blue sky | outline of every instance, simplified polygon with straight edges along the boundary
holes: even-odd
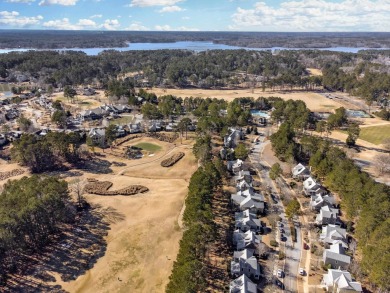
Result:
[[[0,29],[65,29],[78,30],[82,29],[91,30],[132,30],[215,31],[364,31],[390,31],[390,0],[219,0],[0,0]]]

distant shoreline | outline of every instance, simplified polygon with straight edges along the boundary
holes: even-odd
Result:
[[[337,47],[311,48],[300,48],[278,47],[272,47],[252,48],[228,45],[215,43],[211,41],[179,41],[181,42],[149,43],[148,42],[142,43],[127,43],[127,47],[93,47],[83,48],[79,47],[71,48],[58,48],[54,49],[50,48],[14,48],[0,49],[0,54],[15,52],[38,51],[80,51],[86,53],[87,55],[94,56],[106,50],[114,50],[119,52],[132,51],[142,51],[165,50],[184,50],[198,52],[210,50],[232,50],[265,51],[272,51],[274,54],[276,51],[293,50],[312,50],[329,51],[349,53],[357,53],[362,50],[390,50],[390,48],[379,48],[357,47]]]
[[[155,44],[185,42],[210,42],[215,45],[232,46],[248,49],[259,48],[271,48],[275,47],[308,49],[311,48],[320,49],[340,47],[381,49],[386,48],[390,48],[390,32],[306,32],[302,33],[296,32],[216,32],[204,31],[198,32],[180,31],[86,31],[43,30],[0,30],[0,48],[4,50],[23,48],[36,49],[71,49],[78,48],[82,49],[93,48],[104,48],[108,49],[117,48],[126,48],[128,43],[142,43]]]

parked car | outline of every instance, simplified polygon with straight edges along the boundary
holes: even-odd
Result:
[[[306,275],[305,274],[305,270],[303,268],[299,268],[299,274],[302,276]]]
[[[278,269],[277,272],[277,277],[279,278],[283,278],[284,274],[283,270],[282,269]]]

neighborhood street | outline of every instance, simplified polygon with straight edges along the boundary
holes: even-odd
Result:
[[[297,238],[297,242],[292,241],[290,228],[284,212],[284,208],[281,200],[279,190],[286,198],[293,198],[292,192],[288,186],[281,180],[277,181],[278,187],[275,183],[269,176],[270,165],[262,159],[262,153],[265,146],[271,142],[268,139],[266,142],[264,137],[262,137],[258,143],[253,143],[252,147],[252,151],[248,158],[256,169],[258,173],[263,185],[275,196],[273,197],[274,201],[269,203],[269,207],[278,210],[282,219],[284,234],[285,236],[283,241],[279,241],[281,251],[284,251],[286,256],[285,261],[280,263],[277,268],[282,268],[284,271],[284,278],[280,278],[280,280],[284,285],[284,292],[297,292],[297,279],[299,275],[299,265],[302,251],[301,232],[300,228],[296,226]]]

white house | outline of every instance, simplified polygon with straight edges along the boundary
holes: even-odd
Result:
[[[261,221],[257,218],[256,214],[250,213],[249,209],[248,209],[241,212],[236,212],[235,215],[235,229],[239,229],[243,232],[250,230],[254,232],[260,232],[261,230]]]
[[[231,282],[230,285],[229,292],[232,293],[257,293],[257,288],[256,284],[251,281],[245,274],[244,274],[239,277]]]
[[[245,249],[240,253],[242,254],[234,254],[234,258],[231,262],[231,274],[235,277],[239,276],[243,274],[252,279],[259,280],[260,276],[260,266],[255,256],[253,256],[253,251],[251,250]]]
[[[315,194],[316,195],[312,195],[310,201],[310,205],[311,209],[315,210],[319,210],[322,208],[320,207],[326,206],[333,207],[335,202],[334,198],[333,197],[329,195]]]
[[[239,191],[235,194],[232,194],[231,197],[232,202],[237,206],[238,206],[241,211],[248,209],[253,213],[258,213],[258,212],[262,213],[264,210],[264,196],[260,194],[254,192],[252,188],[243,191]]]
[[[257,253],[257,248],[261,241],[261,237],[250,230],[246,232],[242,232],[238,229],[236,229],[233,233],[233,245],[235,246],[237,251],[243,250],[247,248],[252,249],[254,249],[254,252]]]
[[[354,280],[349,272],[337,269],[329,269],[327,274],[324,274],[321,284],[328,292],[337,293],[345,293],[362,292],[362,287],[360,283]]]
[[[316,218],[316,222],[318,225],[337,224],[339,223],[339,210],[334,208],[330,208],[329,206],[324,206],[320,209],[319,213]]]
[[[304,180],[310,177],[310,170],[300,163],[299,164],[292,168],[292,172],[293,178],[298,179]]]
[[[327,226],[322,227],[322,231],[320,235],[320,241],[330,244],[334,244],[341,243],[344,248],[348,248],[346,233],[346,229],[340,227],[340,226],[332,224],[328,224]]]
[[[308,196],[319,194],[325,194],[325,189],[311,177],[308,177],[303,183],[303,192]]]

